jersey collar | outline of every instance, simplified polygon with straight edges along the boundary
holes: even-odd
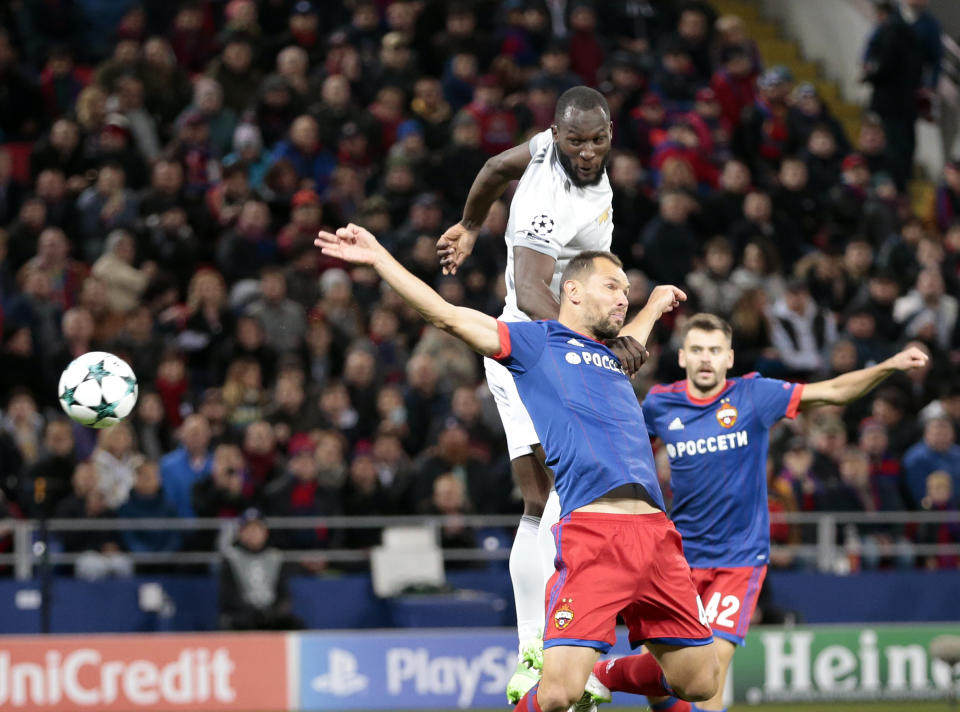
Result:
[[[702,406],[709,405],[717,400],[734,385],[734,381],[731,379],[726,379],[725,383],[720,392],[713,396],[708,398],[698,398],[692,395],[689,388],[689,383],[687,379],[683,381],[684,387],[683,391],[688,400],[695,405]]]

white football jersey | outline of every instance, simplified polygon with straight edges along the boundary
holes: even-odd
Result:
[[[500,319],[507,321],[530,321],[529,316],[517,308],[513,248],[519,245],[554,257],[556,262],[550,289],[559,296],[561,275],[569,260],[584,250],[610,250],[613,229],[612,192],[606,172],[596,186],[578,187],[572,183],[559,161],[550,129],[535,135],[528,144],[532,158],[520,180],[511,205],[505,235],[507,249],[506,286],[506,304]]]

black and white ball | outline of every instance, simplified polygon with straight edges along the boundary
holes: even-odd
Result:
[[[96,428],[105,428],[116,424],[129,415],[133,409],[138,397],[138,386],[136,377],[132,369],[125,361],[110,353],[97,351],[85,353],[72,361],[63,372],[59,381],[58,396],[61,407],[71,419],[85,426]]]

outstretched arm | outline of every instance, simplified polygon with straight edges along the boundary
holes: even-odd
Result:
[[[454,274],[458,268],[471,253],[479,231],[491,206],[502,194],[511,181],[520,179],[530,162],[531,156],[528,144],[524,143],[507,150],[487,160],[475,179],[468,194],[461,221],[447,230],[437,241],[437,251],[444,274]]]
[[[476,310],[456,306],[447,302],[434,290],[407,270],[383,248],[369,231],[351,223],[346,227],[338,229],[335,234],[321,231],[315,242],[324,254],[357,264],[369,265],[406,301],[412,306],[431,324],[459,338],[476,351],[486,356],[491,356],[500,352],[501,347],[497,320]]]
[[[896,371],[906,371],[925,366],[929,358],[927,354],[917,347],[909,347],[877,365],[843,374],[831,379],[805,385],[800,400],[800,410],[809,409],[824,405],[842,405],[863,396]]]

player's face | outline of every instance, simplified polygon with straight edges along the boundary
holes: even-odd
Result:
[[[683,347],[679,352],[679,365],[686,370],[688,382],[700,393],[709,393],[725,382],[727,371],[733,364],[733,351],[729,341],[722,331],[716,330],[708,331],[697,329],[691,329],[686,338]]]
[[[603,340],[615,337],[623,326],[628,305],[628,297],[629,282],[622,269],[605,259],[596,259],[594,270],[585,280],[585,297],[583,303],[586,313],[585,321],[595,338]]]
[[[558,152],[559,160],[573,183],[579,187],[596,185],[602,180],[610,154],[612,134],[612,124],[602,109],[597,108],[586,111],[570,108],[552,129]]]

